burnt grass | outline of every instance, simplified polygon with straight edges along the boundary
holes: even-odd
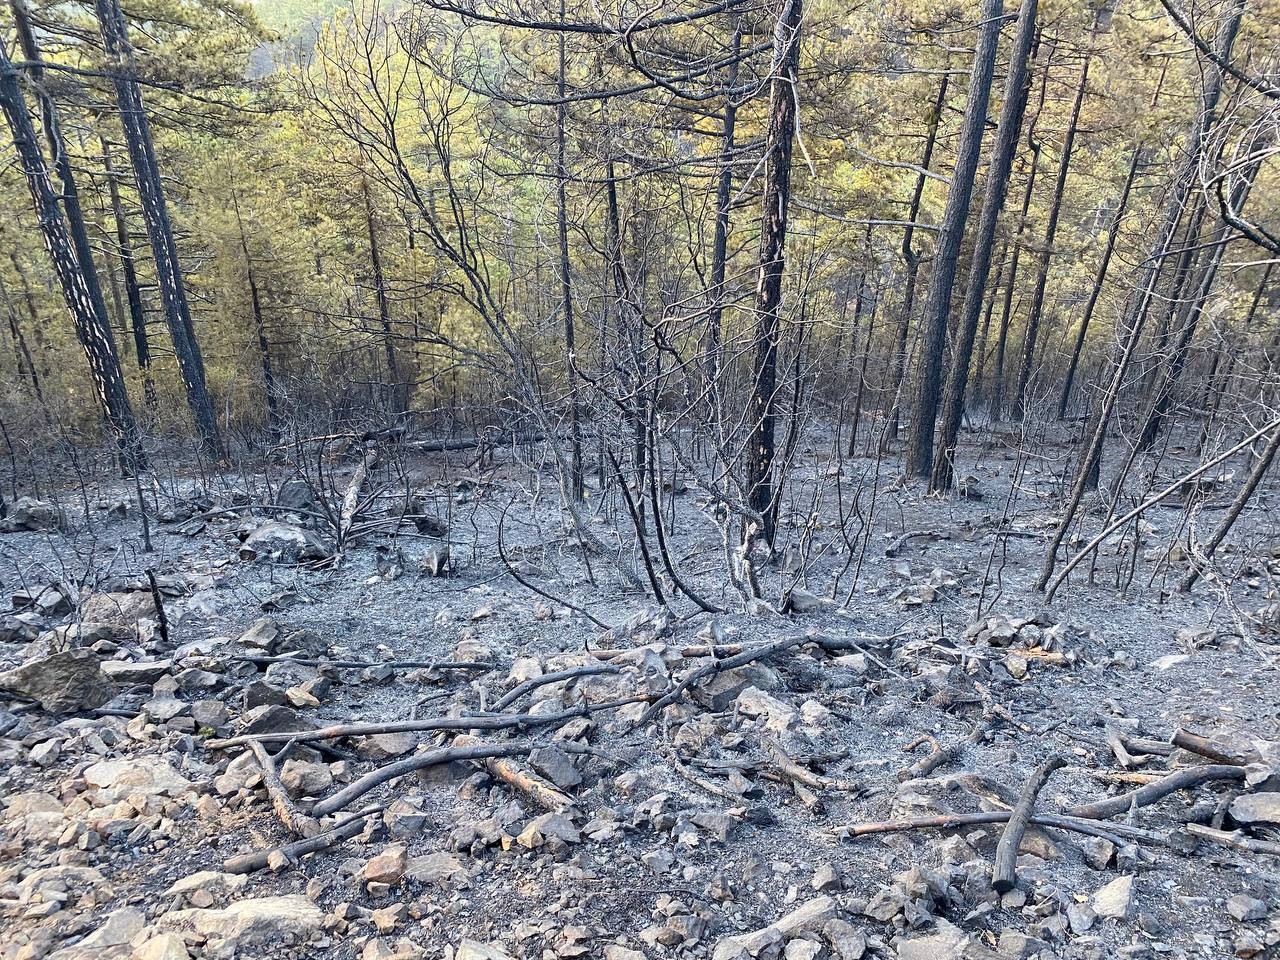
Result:
[[[1014,440],[964,450],[965,496],[938,498],[901,481],[896,457],[846,459],[836,487],[829,440],[801,446],[780,528],[778,562],[761,570],[764,600],[774,605],[784,582],[822,598],[842,571],[835,601],[784,615],[759,604],[747,611],[728,583],[714,502],[685,478],[664,491],[671,552],[696,590],[730,612],[709,615],[677,596],[667,617],[575,537],[560,509],[554,478],[507,456],[483,471],[446,457],[417,457],[374,510],[394,511],[404,490],[420,494],[449,525],[450,575],[426,577],[417,564],[434,543],[407,526],[361,538],[327,566],[241,561],[236,533],[266,496],[264,477],[224,476],[208,492],[217,507],[242,507],[196,524],[151,520],[154,552],[143,552],[137,510],[112,521],[96,504],[132,497],[126,485],[90,491],[91,523],[78,514],[76,490],[61,491],[68,530],[0,535],[0,557],[6,589],[62,580],[83,596],[139,581],[150,567],[184,585],[166,601],[173,646],[219,637],[226,683],[211,695],[226,700],[234,727],[241,686],[263,674],[230,658],[249,624],[268,615],[289,630],[313,629],[332,659],[492,659],[490,673],[372,676],[340,669],[320,706],[299,710],[308,723],[402,720],[476,708],[499,698],[516,659],[580,663],[588,650],[659,644],[676,679],[704,661],[678,658],[679,647],[710,642],[759,645],[803,632],[858,643],[868,655],[861,664],[809,644],[769,660],[779,682],[769,693],[800,714],[781,742],[824,776],[857,786],[802,794],[770,764],[765,721],[685,699],[646,729],[602,713],[582,740],[576,823],[617,821],[604,838],[533,850],[502,843],[454,851],[467,875],[446,884],[407,883],[378,900],[352,874],[389,840],[376,832],[306,858],[280,872],[258,871],[239,897],[307,892],[325,911],[351,917],[308,946],[261,947],[242,955],[359,956],[376,933],[360,913],[403,900],[410,914],[396,932],[435,957],[466,938],[499,945],[513,956],[603,956],[610,943],[655,956],[707,956],[724,936],[765,926],[816,895],[810,879],[823,864],[838,871],[840,915],[870,939],[869,956],[892,956],[902,936],[931,934],[935,916],[979,935],[991,950],[1006,929],[1040,936],[1050,957],[1261,955],[1268,923],[1237,923],[1223,903],[1242,891],[1273,906],[1280,897],[1277,859],[1203,844],[1193,849],[1137,844],[1101,870],[1086,863],[1082,836],[1049,831],[1039,857],[1022,861],[1022,894],[1000,900],[957,864],[946,832],[925,830],[843,839],[839,827],[909,814],[978,809],[984,794],[1011,799],[1035,767],[1055,753],[1069,759],[1041,794],[1038,810],[1058,810],[1129,788],[1103,777],[1123,770],[1107,745],[1109,733],[1166,740],[1179,728],[1237,741],[1280,741],[1280,688],[1274,639],[1250,614],[1274,601],[1275,489],[1264,488],[1219,559],[1219,573],[1186,595],[1176,591],[1188,527],[1204,538],[1235,490],[1229,481],[1166,502],[1105,544],[1048,605],[1032,585],[1057,516],[1070,450],[1048,442],[1023,459]],[[55,919],[67,944],[124,904],[158,915],[171,882],[237,854],[290,840],[262,791],[221,799],[216,821],[187,811],[164,841],[100,846],[86,860],[110,881],[113,901]],[[544,811],[466,765],[384,786],[361,802],[425,797],[426,828],[408,841],[410,856],[449,850],[457,826],[484,822],[514,799],[531,819]],[[897,774],[917,758],[902,747],[925,734],[946,745],[965,738],[994,703],[1016,720],[995,719],[990,736],[935,772],[934,809],[911,806]],[[1028,656],[1020,678],[1005,665],[1009,651],[965,636],[981,601],[984,615],[1027,619],[1053,633],[1066,662]],[[203,790],[238,752],[209,750],[202,734],[157,731],[146,740],[121,739],[122,754],[160,754]],[[1040,924],[1125,873],[1135,875],[1134,914],[1049,938]],[[91,758],[66,748],[47,769],[20,758],[0,775],[0,795],[41,790],[60,797]],[[1213,810],[1232,787],[1209,784],[1136,811],[1126,822],[1164,834]],[[863,914],[865,905],[913,867],[937,872],[949,889],[886,921]],[[604,504],[592,482],[585,510],[596,535],[641,561],[617,496]],[[7,884],[56,859],[58,849],[7,838],[0,878]],[[734,768],[754,785],[736,804],[682,777],[672,758],[715,784]],[[9,958],[44,920],[9,914],[0,926],[0,954]],[[696,810],[734,813],[728,841],[680,825]],[[611,632],[515,581],[497,553],[500,522],[505,553],[528,581],[612,626]],[[961,829],[976,859],[991,860],[999,826]],[[1151,467],[1153,490],[1197,462],[1175,451]],[[111,701],[121,726],[152,694],[140,686]],[[675,918],[682,937],[647,943],[638,934]],[[10,700],[37,732],[63,720]],[[5,669],[25,659],[26,644],[0,646]],[[154,641],[123,647],[138,656],[166,655]],[[670,852],[671,868],[657,873],[642,856]],[[357,775],[375,766],[341,745]],[[1165,770],[1169,757],[1149,756],[1136,770]],[[1102,519],[1096,508],[1085,517],[1083,543]],[[811,725],[806,700],[830,711]],[[513,735],[550,743],[551,729]],[[635,674],[609,679],[624,696]],[[196,491],[193,479],[156,501]]]

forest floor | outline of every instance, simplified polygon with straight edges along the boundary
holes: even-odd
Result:
[[[483,473],[439,458],[415,461],[407,483],[449,521],[450,571],[433,578],[419,564],[440,542],[416,535],[361,539],[328,566],[241,559],[241,536],[266,520],[250,508],[265,495],[227,477],[199,504],[163,497],[147,554],[133,506],[108,510],[129,488],[91,494],[89,525],[65,491],[66,530],[0,534],[0,575],[16,606],[1,629],[0,670],[35,661],[35,687],[85,701],[55,716],[24,697],[11,672],[0,683],[0,945],[2,960],[261,956],[511,958],[974,958],[1247,957],[1280,955],[1280,858],[1189,836],[1186,823],[1267,842],[1280,831],[1280,645],[1252,613],[1273,604],[1277,513],[1269,490],[1241,526],[1232,579],[1173,591],[1183,561],[1168,549],[1190,518],[1204,536],[1232,488],[1210,489],[1193,518],[1181,500],[1149,511],[1138,540],[1103,546],[1092,587],[1084,565],[1050,605],[1031,587],[1055,521],[1066,450],[1047,443],[1025,462],[1010,444],[965,451],[970,498],[938,499],[896,481],[897,461],[847,460],[840,475],[853,554],[841,534],[828,447],[803,448],[790,501],[807,506],[782,518],[783,568],[808,561],[790,609],[706,614],[682,598],[664,615],[568,533],[555,499],[511,461]],[[224,860],[292,842],[251,750],[216,743],[235,734],[444,717],[490,709],[517,684],[555,671],[604,665],[614,670],[536,686],[502,711],[532,715],[518,727],[473,731],[477,742],[522,746],[515,757],[435,765],[353,798],[345,813],[382,805],[347,840],[308,856],[276,855],[265,869],[233,874]],[[1062,756],[1040,795],[1036,813],[1058,813],[1207,761],[1168,744],[1178,729],[1219,740],[1253,764],[1094,824],[1111,839],[1032,825],[1022,843],[1015,890],[998,895],[991,883],[1001,822],[848,837],[849,826],[910,816],[1008,810],[1037,765]],[[298,811],[383,765],[456,740],[451,729],[298,742],[278,771]],[[671,491],[672,553],[707,600],[742,610],[724,575],[724,548],[706,497],[693,487]],[[706,677],[649,724],[636,725],[654,698],[709,661],[699,646],[754,647],[791,640],[772,656]],[[294,653],[328,661],[466,661],[491,665],[472,670],[253,663],[236,656]],[[925,776],[905,772],[936,743],[960,747]],[[512,578],[497,551],[501,517],[504,552],[524,578],[582,611],[536,595]],[[168,627],[163,638],[145,572],[156,570]],[[1153,469],[1166,480],[1182,472],[1173,453]],[[626,517],[593,517],[602,540]],[[784,573],[762,572],[771,605]],[[868,533],[848,508],[858,488]],[[582,705],[581,716],[536,721]],[[987,629],[970,629],[981,601]]]

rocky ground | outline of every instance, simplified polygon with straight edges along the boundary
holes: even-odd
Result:
[[[127,490],[94,493],[87,522],[70,490],[58,508],[23,503],[0,540],[4,582],[12,601],[0,644],[0,958],[183,960],[192,957],[692,958],[822,960],[1280,956],[1280,709],[1270,543],[1279,543],[1264,498],[1228,584],[1213,579],[1190,597],[1160,589],[1183,558],[1168,549],[1189,519],[1212,523],[1215,492],[1198,509],[1162,508],[1100,557],[1093,587],[1081,577],[1050,606],[1027,587],[1052,524],[1054,463],[1016,471],[1012,453],[982,453],[964,499],[941,502],[890,481],[894,465],[845,464],[846,497],[857,485],[873,526],[851,557],[834,512],[784,518],[809,567],[785,608],[710,615],[682,602],[663,612],[618,584],[512,465],[481,475],[422,463],[411,476],[439,520],[352,540],[337,561],[304,491],[227,478],[205,489],[193,482],[155,498],[149,554]],[[671,498],[681,520],[673,550],[700,591],[717,603],[730,599],[707,501],[694,487]],[[993,890],[993,864],[1008,812],[1035,768],[1057,757],[1034,812],[1075,815],[1073,830],[1032,824],[1021,841],[1013,890]],[[1149,786],[1172,771],[1201,772],[1191,788],[1094,812],[1090,803]],[[867,833],[858,826],[906,817],[989,813],[995,821]],[[513,580],[499,558],[497,528],[505,515],[503,553],[542,597]],[[807,477],[831,479],[822,451],[813,450]],[[266,517],[254,504],[287,501],[297,512]],[[337,724],[372,724],[332,737],[316,730]],[[845,569],[833,601],[826,586]]]

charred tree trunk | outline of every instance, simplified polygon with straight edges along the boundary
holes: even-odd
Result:
[[[269,341],[267,337],[259,289],[237,196],[233,190],[232,201],[238,229],[241,249],[245,264],[246,278],[250,296],[250,303],[263,378],[263,384],[268,415],[268,432],[272,443],[278,442],[282,435],[279,411],[279,402]]]
[[[1037,0],[1023,0],[1019,14],[997,134],[988,170],[985,193],[964,302],[955,340],[943,403],[939,444],[940,454],[935,460],[930,481],[931,492],[950,489],[953,477],[955,451],[964,408],[974,343],[986,293],[997,224],[1003,208],[1030,87],[1028,64],[1036,31]]]
[[[150,350],[144,305],[136,271],[133,249],[118,184],[117,173],[107,141],[104,136],[101,140],[103,155],[103,162],[115,229],[117,253],[120,262],[128,308],[136,362],[143,377],[144,401],[148,408],[155,408],[158,401],[151,365]]]
[[[1061,420],[1065,418],[1084,345],[1098,300],[1104,285],[1139,164],[1142,150],[1137,146],[1133,152],[1129,169],[1121,192],[1116,211],[1112,219],[1097,274],[1088,299],[1074,343],[1071,357],[1065,377],[1057,408],[1056,419]]]
[[[933,466],[934,433],[942,383],[943,354],[959,253],[969,209],[986,119],[1004,0],[984,0],[980,9],[979,38],[970,77],[968,96],[960,138],[956,163],[932,263],[929,288],[922,320],[921,354],[917,369],[911,436],[906,455],[906,471],[909,476],[929,478]]]
[[[395,335],[372,204],[372,200],[367,180],[362,180],[362,193],[370,251],[370,262],[381,331],[384,356],[389,384],[387,395],[387,410],[393,422],[400,422],[407,409],[407,390],[401,374],[396,348]]]
[[[556,201],[557,207],[558,263],[570,406],[570,492],[575,500],[582,500],[584,482],[578,381],[575,352],[575,330],[572,297],[568,232],[567,197],[568,168],[567,164],[566,43],[565,33],[557,32],[556,170]],[[565,12],[564,0],[560,2],[560,14],[563,20]]]
[[[1219,267],[1232,236],[1232,227],[1222,223],[1207,253],[1207,261],[1197,276],[1193,291],[1183,310],[1181,324],[1164,369],[1160,375],[1136,444],[1136,452],[1142,452],[1150,448],[1159,435],[1170,408],[1176,387],[1189,356],[1190,347],[1198,328],[1199,320],[1213,288]],[[1255,161],[1238,184],[1231,198],[1233,209],[1241,209],[1245,203],[1253,181],[1258,172],[1260,161]]]
[[[0,106],[8,122],[31,196],[45,246],[49,253],[79,340],[87,358],[92,378],[103,412],[120,452],[122,467],[132,474],[146,466],[140,437],[128,395],[113,337],[100,294],[95,298],[87,276],[95,271],[92,260],[81,262],[58,206],[47,168],[18,80],[18,72],[0,43]]]
[[[888,391],[892,405],[883,441],[887,445],[898,440],[903,384],[908,359],[910,327],[914,308],[921,255],[913,248],[914,228],[919,216],[927,177],[925,171],[930,169],[940,121],[949,85],[949,76],[944,73],[928,121],[925,145],[920,164],[922,172],[917,176],[902,241],[902,255],[906,270],[905,284],[891,362],[892,370]]]
[[[1080,115],[1087,88],[1091,57],[1086,53],[1064,139],[1047,222],[1038,261],[1038,267],[1024,339],[1023,360],[1015,393],[1013,415],[1016,420],[1024,419],[1026,396],[1035,362],[1037,341],[1044,310],[1044,299],[1052,254]]]
[[[215,411],[207,387],[204,362],[195,334],[173,231],[150,130],[133,64],[133,49],[128,38],[126,22],[118,0],[94,0],[107,58],[110,64],[125,139],[136,178],[143,216],[156,266],[156,274],[161,300],[192,415],[205,452],[216,459],[222,459],[225,453]]]
[[[1169,188],[1164,216],[1155,234],[1150,253],[1141,264],[1137,287],[1127,306],[1119,326],[1122,336],[1112,361],[1107,384],[1086,432],[1087,442],[1083,451],[1072,490],[1044,560],[1036,585],[1039,590],[1045,590],[1057,564],[1057,553],[1065,539],[1086,492],[1097,487],[1102,451],[1108,426],[1142,332],[1143,320],[1156,287],[1161,265],[1171,253],[1179,222],[1194,184],[1197,170],[1207,137],[1215,122],[1222,88],[1223,70],[1215,64],[1206,66],[1199,114],[1192,126],[1188,140]],[[1217,45],[1218,62],[1229,62],[1244,10],[1245,0],[1234,0]]]
[[[1028,217],[1038,175],[1041,144],[1035,137],[1035,130],[1044,105],[1051,68],[1053,51],[1051,47],[1045,63],[1036,109],[1027,127],[1026,138],[1030,156],[1017,229],[1015,233],[1007,280],[1005,286],[992,375],[993,385],[989,410],[992,418],[998,420],[1002,417],[1005,403],[1006,361],[1016,285],[1023,246],[1023,238],[1029,223]]]
[[[763,209],[756,301],[755,355],[753,369],[753,385],[749,405],[750,434],[745,455],[749,506],[761,517],[760,537],[772,547],[774,540],[773,518],[777,372],[782,286],[791,184],[791,164],[796,123],[798,67],[803,0],[784,0],[775,27],[770,89],[769,116],[765,143],[766,165],[764,176]]]
[[[708,345],[707,374],[709,391],[718,395],[722,347],[722,327],[727,261],[727,244],[730,225],[737,111],[738,105],[735,98],[742,38],[741,25],[735,17],[731,47],[732,59],[726,71],[726,92],[722,123],[722,141],[717,182],[716,208],[709,293],[711,300],[708,317]]]

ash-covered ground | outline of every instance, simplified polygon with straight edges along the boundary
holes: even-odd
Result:
[[[331,485],[285,484],[287,472],[178,482],[147,492],[149,553],[132,487],[56,491],[64,527],[0,535],[0,574],[15,609],[4,618],[0,703],[0,958],[176,960],[205,956],[694,959],[1268,957],[1280,951],[1280,686],[1277,682],[1274,491],[1263,490],[1208,576],[1189,595],[1175,589],[1188,557],[1235,492],[1227,476],[1150,509],[1079,567],[1050,605],[1031,587],[1056,519],[1068,451],[1046,444],[1028,459],[1000,446],[967,451],[964,496],[939,500],[898,481],[899,462],[855,457],[835,468],[828,444],[801,446],[773,566],[761,566],[762,601],[746,604],[730,584],[717,504],[690,476],[666,482],[667,547],[690,590],[724,613],[701,610],[654,563],[667,608],[623,581],[608,554],[641,571],[643,559],[619,500],[588,490],[588,539],[567,525],[552,479],[504,455],[491,468],[426,456],[371,470],[369,494],[332,559],[340,495],[356,465],[334,464]],[[1061,757],[1034,804],[1035,815],[1075,815],[1073,829],[1031,824],[1022,838],[1013,891],[992,889],[1001,819],[856,835],[858,825],[915,817],[1008,812],[1038,765]],[[1100,816],[1087,806],[1198,769],[1201,783]],[[1189,454],[1166,456],[1122,510],[1195,464]],[[1213,741],[1196,753],[1171,744],[1178,730]],[[1103,519],[1095,509],[1066,555],[1081,547]],[[314,733],[334,724],[367,725],[340,737]],[[380,784],[361,779],[399,762]]]

